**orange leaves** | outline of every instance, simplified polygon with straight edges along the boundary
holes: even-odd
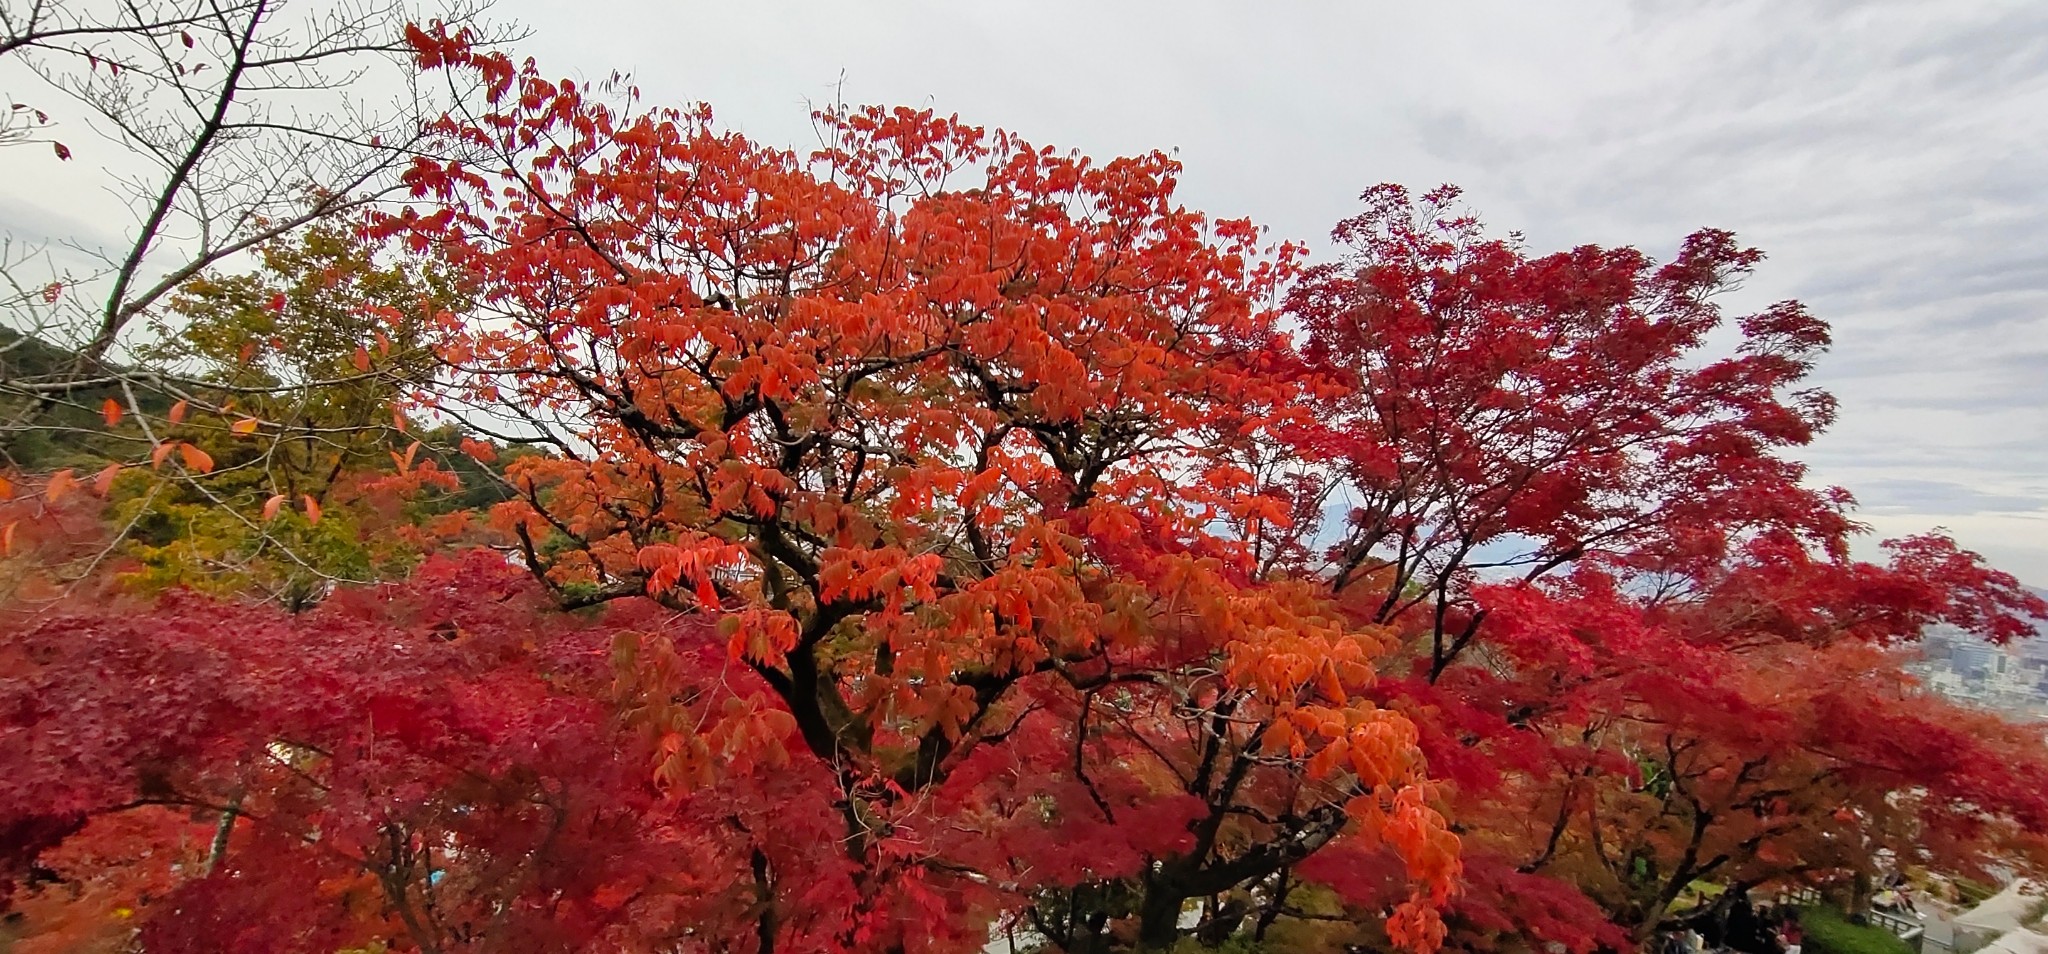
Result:
[[[488,464],[497,461],[497,451],[491,444],[471,438],[464,437],[460,440],[459,447],[463,453],[482,463]]]
[[[898,548],[887,547],[878,549],[830,548],[820,558],[818,598],[821,604],[844,602],[857,604],[880,599],[888,612],[899,609],[906,589],[916,599],[929,600],[937,596],[934,586],[941,564],[935,555],[923,554],[913,557]]]
[[[716,513],[744,513],[763,518],[772,516],[778,508],[778,500],[789,492],[792,484],[787,477],[773,469],[753,466],[745,461],[728,459],[720,462],[710,477],[709,484],[712,489],[711,506]]]
[[[263,521],[267,522],[276,518],[287,500],[287,496],[283,494],[273,494],[266,501],[261,510],[261,517]]]
[[[637,555],[638,566],[648,573],[647,592],[653,596],[669,592],[686,580],[692,584],[695,600],[704,608],[715,609],[721,604],[713,574],[722,567],[737,567],[746,560],[744,547],[702,536],[690,545],[654,544],[641,548]]]
[[[407,474],[411,471],[418,452],[422,446],[419,441],[413,441],[402,455],[395,451],[389,452],[397,471],[401,475]]]
[[[108,427],[113,427],[118,425],[122,419],[124,411],[123,406],[116,399],[109,397],[102,403],[102,415]]]
[[[732,659],[747,659],[770,665],[780,665],[788,653],[797,647],[800,633],[797,621],[786,612],[762,609],[749,609],[721,619],[721,630],[730,628],[728,647]]]
[[[171,406],[167,415],[167,420],[174,425],[183,423],[189,410],[189,402],[185,400],[180,400]]]
[[[202,473],[210,473],[214,468],[214,462],[210,455],[195,445],[184,443],[178,445],[179,454],[186,469]]]
[[[1303,773],[1407,787],[1421,772],[1414,726],[1365,702],[1382,634],[1353,628],[1315,581],[1274,582],[1244,536],[1279,537],[1303,511],[1275,489],[1263,457],[1279,425],[1306,420],[1298,368],[1265,369],[1287,358],[1268,305],[1291,274],[1291,255],[1268,259],[1248,222],[1209,223],[1176,201],[1177,162],[1159,153],[1099,165],[919,110],[836,110],[822,115],[831,144],[816,166],[716,129],[704,113],[617,113],[530,69],[502,74],[493,112],[452,132],[510,158],[498,181],[452,163],[418,161],[405,177],[422,203],[383,220],[386,232],[438,250],[511,320],[473,328],[450,322],[432,346],[453,368],[463,400],[527,409],[564,430],[572,455],[523,455],[506,469],[521,499],[493,508],[494,527],[531,536],[540,571],[561,587],[638,580],[660,603],[717,613],[724,667],[737,657],[762,683],[650,687],[642,700],[664,789],[730,779],[753,750],[769,752],[785,708],[836,737],[810,753],[843,778],[916,789],[952,768],[951,747],[997,746],[1008,724],[1024,752],[1003,776],[1027,787],[1072,779],[1073,748],[1014,723],[1036,703],[1058,712],[1091,680],[1112,679],[1128,720],[1086,728],[1082,755],[1124,794],[1171,783],[1154,762],[1193,763],[1172,706],[1227,692],[1243,719],[1272,722],[1276,759],[1260,759],[1246,793],[1298,788]],[[630,660],[635,679],[686,665],[670,650]],[[651,249],[690,249],[690,258],[645,268]],[[945,766],[898,772],[891,764],[936,753]],[[411,36],[424,61],[443,61],[439,39]],[[465,440],[462,451],[488,463],[496,450]],[[1234,520],[1266,534],[1219,533]],[[459,66],[500,70],[453,52]]]
[[[75,487],[76,483],[72,470],[67,468],[58,471],[50,475],[45,484],[44,493],[46,499],[54,503],[64,498]]]
[[[255,434],[262,423],[257,418],[243,418],[232,423],[229,429],[231,433],[237,436],[250,436]]]
[[[316,499],[310,494],[302,495],[307,523],[317,525],[322,517],[322,510]]]
[[[352,365],[358,373],[367,373],[372,369],[371,360],[368,349],[359,343],[352,354]]]

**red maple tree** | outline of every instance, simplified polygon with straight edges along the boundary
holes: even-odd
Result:
[[[1730,320],[1715,301],[1761,259],[1722,231],[1695,233],[1663,264],[1630,247],[1541,254],[1488,235],[1448,188],[1420,197],[1382,186],[1335,233],[1349,254],[1314,268],[1245,221],[1209,219],[1175,200],[1178,163],[1160,153],[1099,163],[923,111],[824,111],[822,149],[805,157],[720,130],[706,109],[646,109],[624,85],[556,82],[439,29],[413,29],[422,67],[480,76],[489,95],[434,130],[487,165],[420,158],[406,175],[416,201],[379,221],[378,234],[446,266],[466,304],[429,322],[442,372],[419,410],[456,414],[483,436],[544,448],[504,468],[516,497],[488,515],[503,549],[442,556],[400,584],[342,590],[302,616],[175,593],[146,609],[60,604],[0,647],[0,823],[14,900],[53,945],[142,941],[153,949],[700,950],[966,951],[1001,931],[1077,953],[1220,943],[1237,935],[1301,951],[1390,942],[1414,950],[1627,949],[1664,924],[1687,886],[1865,881],[1884,854],[1950,870],[2041,862],[2048,766],[2040,739],[1922,695],[1901,674],[1898,648],[1935,622],[2009,641],[2048,606],[1939,535],[1894,542],[1886,566],[1850,559],[1850,497],[1810,486],[1793,453],[1830,421],[1833,403],[1803,382],[1829,336],[1796,302]]]

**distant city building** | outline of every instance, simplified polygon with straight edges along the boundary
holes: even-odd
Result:
[[[1922,657],[1907,667],[1929,691],[1965,704],[2024,719],[2048,720],[2048,638],[2040,635],[2003,646],[1990,643],[1950,626],[1930,627],[1919,644]]]

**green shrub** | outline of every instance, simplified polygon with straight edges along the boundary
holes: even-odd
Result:
[[[1913,948],[1884,928],[1873,925],[1852,924],[1842,912],[1826,907],[1809,907],[1802,910],[1800,918],[1803,934],[1802,954],[1913,954]]]

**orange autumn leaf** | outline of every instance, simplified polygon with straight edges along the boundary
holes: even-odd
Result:
[[[171,424],[180,424],[185,420],[189,407],[188,401],[180,400],[171,407],[166,417]]]
[[[319,523],[322,512],[316,500],[309,494],[301,496],[305,505],[308,523],[313,524]]]
[[[214,462],[209,454],[194,445],[188,443],[180,445],[179,451],[183,462],[187,469],[197,471],[201,473],[210,473],[214,467]]]
[[[254,418],[244,418],[230,425],[230,432],[239,436],[246,436],[255,434],[261,422]]]
[[[102,414],[107,426],[112,427],[119,424],[123,416],[123,408],[119,401],[110,397],[103,402],[102,409]]]
[[[353,364],[358,372],[368,372],[371,367],[370,355],[365,347],[359,344],[356,348],[353,357]]]
[[[285,494],[274,494],[268,498],[262,509],[262,519],[267,522],[273,519],[277,516],[287,499]]]
[[[156,469],[160,469],[165,459],[180,446],[181,442],[171,441],[158,444],[153,450],[151,455],[152,467]]]
[[[92,485],[95,494],[101,497],[105,497],[111,489],[112,484],[123,468],[123,464],[113,463],[102,469],[95,477]]]
[[[67,468],[51,474],[46,483],[44,491],[46,498],[53,503],[68,495],[75,485],[74,470]]]
[[[413,441],[402,456],[396,451],[389,452],[399,474],[408,474],[411,470],[421,445],[420,441]]]

